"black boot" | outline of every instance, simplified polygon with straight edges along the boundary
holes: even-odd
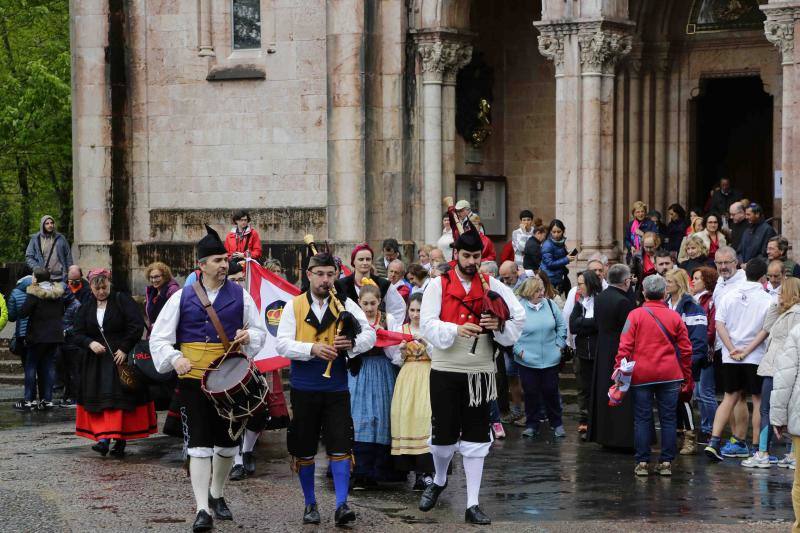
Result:
[[[426,487],[426,486],[423,479],[423,474],[421,473],[416,473],[415,478],[415,482],[413,486],[412,491],[419,492],[424,491]]]
[[[252,452],[245,452],[242,454],[243,466],[245,471],[248,476],[254,475],[255,471],[255,463],[254,458]]]
[[[126,441],[117,439],[113,447],[110,451],[110,455],[120,459],[125,457]]]
[[[192,532],[201,532],[210,531],[213,527],[213,520],[210,514],[204,510],[200,510],[197,514],[194,522],[192,528]]]
[[[107,455],[109,451],[109,443],[108,439],[101,439],[95,444],[90,448],[103,456]]]
[[[214,498],[209,492],[208,502],[209,500],[209,505],[214,514],[214,517],[219,520],[233,520],[232,512],[231,512],[224,499],[224,497]]]
[[[243,465],[234,465],[230,473],[229,479],[232,481],[239,481],[244,479],[247,475]]]
[[[478,505],[474,505],[465,511],[465,521],[472,524],[483,525],[487,525],[491,524],[490,518],[480,509]]]
[[[419,509],[424,512],[431,510],[436,504],[440,495],[447,486],[447,481],[444,486],[440,486],[435,483],[431,483],[424,491],[419,502]]]
[[[316,504],[310,504],[305,506],[303,518],[303,524],[320,524],[321,519]]]
[[[336,509],[335,516],[335,526],[342,526],[355,521],[356,517],[355,513],[350,509],[346,503],[344,503]]]

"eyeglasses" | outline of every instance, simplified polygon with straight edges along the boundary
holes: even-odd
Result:
[[[81,284],[82,283],[81,280],[68,280],[68,284],[73,286],[77,286]]]
[[[336,276],[336,272],[318,271],[311,271],[310,274],[318,278],[333,278]]]
[[[151,276],[148,278],[152,281],[157,281],[162,279],[162,276],[158,275],[160,276]]]
[[[730,260],[726,261],[715,261],[715,264],[718,265],[727,265],[734,264],[737,262],[734,260]]]

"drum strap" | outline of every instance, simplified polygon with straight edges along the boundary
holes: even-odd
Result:
[[[217,332],[226,352],[230,349],[230,342],[226,334],[217,314],[208,298],[206,293],[200,282],[196,281],[191,285],[208,315],[214,327]]]

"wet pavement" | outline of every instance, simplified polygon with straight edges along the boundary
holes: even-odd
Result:
[[[558,442],[546,434],[532,440],[521,438],[521,429],[507,426],[508,438],[496,443],[487,459],[480,504],[495,523],[489,528],[469,527],[474,530],[571,532],[580,531],[739,531],[744,527],[765,531],[789,531],[792,514],[790,490],[793,471],[780,469],[747,470],[732,460],[711,466],[703,455],[678,458],[672,478],[634,478],[633,457],[605,451],[592,444],[580,443],[574,431]],[[100,457],[89,449],[91,442],[73,436],[74,409],[57,409],[44,413],[17,413],[8,401],[0,403],[0,531],[189,531],[192,518],[191,486],[181,463],[181,441],[161,435],[129,443],[129,455],[124,461]],[[229,485],[226,497],[237,521],[218,525],[217,531],[313,531],[314,527],[300,525],[302,498],[297,480],[288,469],[282,433],[270,433],[266,445],[258,446],[258,475]],[[428,514],[417,511],[419,493],[411,493],[409,484],[386,483],[378,490],[353,494],[350,503],[360,517],[354,529],[365,531],[456,531],[464,528],[465,487],[460,457],[456,455],[453,474],[437,508]],[[318,456],[317,485],[324,530],[329,528],[333,507],[333,484],[324,477],[324,454]],[[567,414],[567,427],[576,427],[571,414]]]

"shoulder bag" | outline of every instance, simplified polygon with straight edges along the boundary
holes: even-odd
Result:
[[[681,366],[680,353],[676,340],[669,333],[663,324],[650,309],[646,307],[642,307],[655,321],[661,331],[667,338],[672,345],[678,362],[679,370]],[[689,383],[684,380],[681,386],[679,396],[680,401],[686,402],[691,401],[693,390],[693,384]]]

